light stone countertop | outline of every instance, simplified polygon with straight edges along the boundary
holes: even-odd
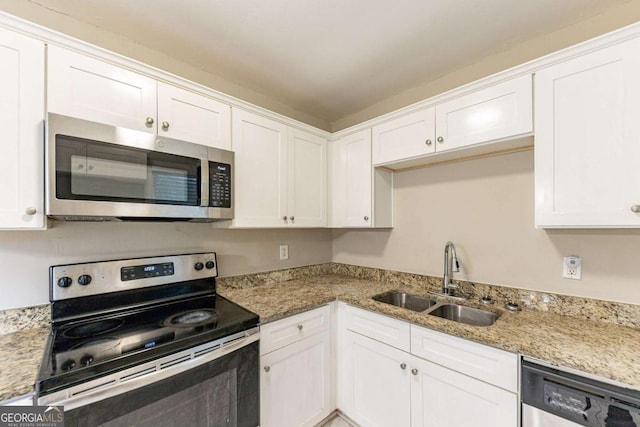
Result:
[[[46,340],[49,334],[49,328],[32,328],[6,334],[0,336],[0,401],[34,392],[34,387]]]
[[[337,300],[362,308],[411,322],[415,324],[487,345],[538,359],[564,367],[575,369],[618,382],[640,389],[640,329],[547,312],[527,309],[513,313],[495,306],[479,307],[503,313],[492,326],[471,326],[375,301],[370,298],[374,295],[391,290],[398,290],[431,297],[422,286],[411,284],[401,285],[331,274],[321,276],[302,278],[284,282],[263,284],[252,287],[219,286],[219,293],[260,315],[261,323],[266,323]],[[471,301],[464,305],[474,305]]]
[[[496,305],[481,308],[500,312],[501,316],[493,325],[485,327],[470,326],[374,301],[371,296],[391,290],[404,291],[419,295],[429,296],[424,285],[409,281],[405,282],[363,279],[342,275],[321,273],[320,275],[270,283],[252,283],[220,280],[217,290],[220,294],[258,314],[263,324],[317,307],[336,300],[442,332],[508,351],[518,353],[564,367],[571,368],[612,380],[640,389],[640,329],[631,327],[526,308],[522,312],[510,313]],[[0,335],[0,401],[32,392],[49,329],[40,327]],[[570,311],[575,312],[581,308],[573,306]],[[470,300],[464,305],[474,305]]]

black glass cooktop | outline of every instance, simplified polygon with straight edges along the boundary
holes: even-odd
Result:
[[[93,317],[88,320],[72,321],[52,327],[37,381],[37,389],[40,394],[71,386],[116,371],[242,331],[257,325],[259,319],[257,315],[216,294],[211,294],[157,305]]]

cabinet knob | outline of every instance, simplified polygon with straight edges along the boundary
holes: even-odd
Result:
[[[438,142],[440,143],[444,142],[444,138],[442,136],[438,136],[437,139]]]
[[[635,213],[640,213],[640,205],[632,205],[631,207],[631,211]]]
[[[301,331],[303,330],[303,326],[304,325],[300,324],[298,325],[297,326],[298,330]]]
[[[32,207],[29,207],[25,209],[25,214],[28,215],[32,216],[36,214],[37,213],[37,209]]]
[[[150,126],[154,124],[154,119],[151,117],[147,117],[145,122],[146,124],[146,125]]]
[[[418,369],[414,368],[411,370],[411,372],[413,375],[417,375],[418,373]]]
[[[293,216],[291,216],[290,219],[291,221],[295,221],[295,217]]]
[[[283,221],[287,221],[288,217],[287,216],[283,216],[282,219]]]
[[[270,366],[264,366],[264,370],[265,372],[269,372],[270,370]]]
[[[429,146],[432,144],[432,140],[431,139],[427,139],[425,142],[426,145]]]
[[[367,221],[369,220],[369,217],[368,216],[364,216],[364,220]]]
[[[169,122],[165,121],[163,121],[162,124],[162,128],[165,130],[167,130],[170,126]]]
[[[404,369],[402,370],[406,369],[407,366],[406,363],[401,363],[400,365],[401,369]]]

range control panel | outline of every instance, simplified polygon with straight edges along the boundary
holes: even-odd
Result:
[[[205,278],[214,278],[218,276],[216,254],[212,252],[192,254],[141,258],[50,266],[50,300],[55,301],[73,298],[107,293]]]

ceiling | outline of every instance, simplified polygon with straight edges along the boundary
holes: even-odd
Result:
[[[630,0],[290,0],[30,0],[31,2],[124,37],[275,100],[322,121],[330,123],[361,110],[400,92],[405,91],[510,48],[522,42],[586,19]]]

